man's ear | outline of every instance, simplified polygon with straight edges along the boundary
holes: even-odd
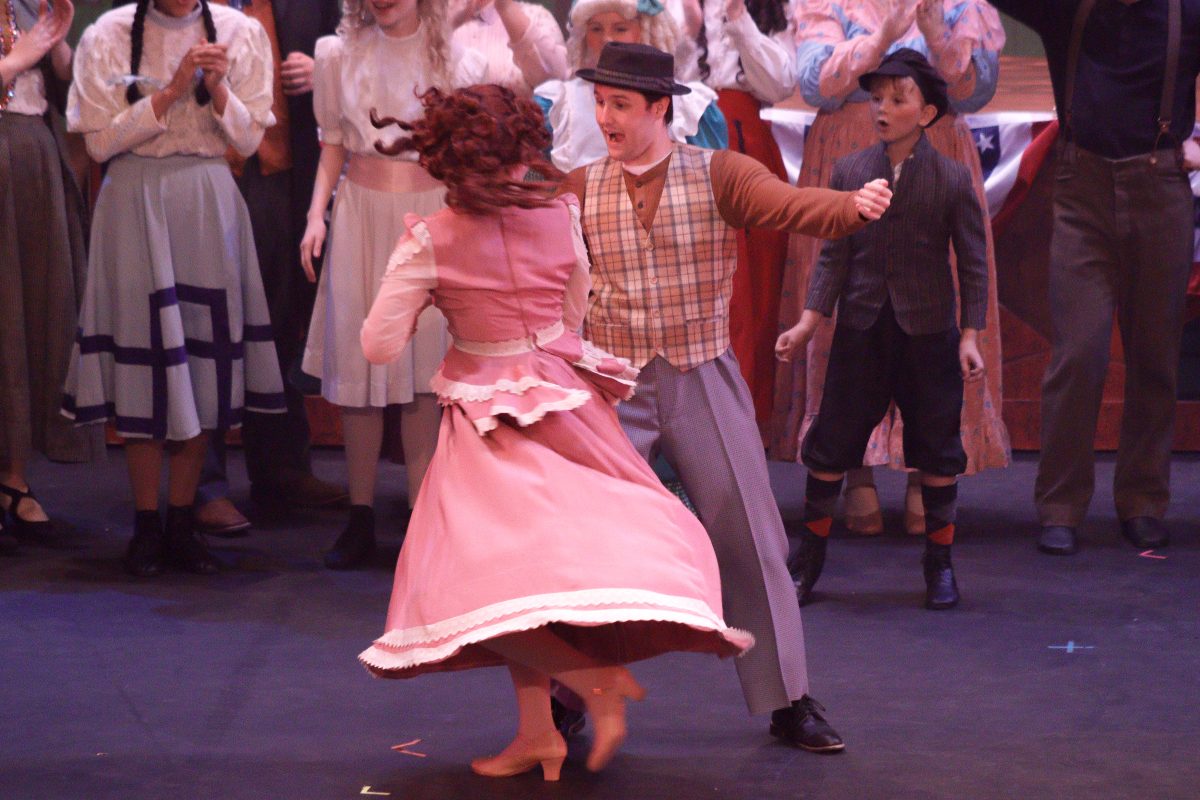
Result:
[[[650,109],[651,111],[657,119],[663,119],[671,102],[671,96],[665,96],[660,98],[650,105]]]

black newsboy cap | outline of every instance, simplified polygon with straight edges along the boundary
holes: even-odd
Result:
[[[868,91],[872,79],[879,76],[902,77],[911,77],[919,88],[926,103],[935,106],[938,112],[931,125],[943,116],[949,108],[948,85],[923,54],[910,48],[900,48],[885,57],[878,68],[859,77],[860,88]]]

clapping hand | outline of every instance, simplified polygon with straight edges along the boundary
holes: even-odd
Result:
[[[878,35],[883,41],[885,45],[889,46],[900,39],[911,27],[916,17],[918,8],[918,3],[924,0],[886,0],[886,13],[880,24]]]
[[[945,37],[947,30],[944,14],[944,0],[921,0],[917,6],[916,21],[919,29],[927,43],[931,44]]]
[[[192,57],[195,67],[201,70],[203,74],[203,81],[210,94],[216,96],[219,85],[227,74],[229,69],[228,48],[225,44],[204,42],[194,46],[189,53]]]
[[[47,0],[41,0],[38,12],[38,19],[30,29],[22,33],[7,57],[16,69],[13,71],[18,74],[32,68],[50,51],[63,44],[73,22],[74,8],[70,0],[56,0],[52,11]]]

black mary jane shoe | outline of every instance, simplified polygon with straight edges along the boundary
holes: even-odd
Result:
[[[201,575],[210,575],[218,573],[220,569],[220,564],[199,537],[195,530],[192,506],[168,506],[165,529],[166,561],[170,566],[183,571]]]
[[[794,583],[799,606],[805,606],[811,599],[813,589],[822,572],[825,561],[828,538],[816,535],[805,526],[800,533],[799,548],[794,556],[788,560],[787,567]]]
[[[351,505],[350,510],[350,517],[345,527],[332,548],[324,556],[324,565],[330,570],[346,570],[355,569],[365,565],[374,554],[376,546],[375,531],[375,519],[372,507],[364,505]]]
[[[22,518],[19,514],[20,504],[26,500],[36,502],[36,498],[30,489],[22,490],[0,483],[0,494],[6,495],[9,500],[8,509],[8,516],[11,523],[12,534],[20,538],[34,539],[48,536],[52,530],[52,522],[48,520],[33,521]]]
[[[153,577],[162,573],[164,565],[165,541],[162,520],[157,510],[137,511],[135,518],[134,533],[128,545],[122,564],[126,572],[136,577]]]
[[[770,734],[792,745],[811,752],[820,753],[835,753],[844,750],[845,745],[842,739],[823,717],[824,707],[808,695],[804,695],[801,699],[793,702],[790,706],[773,711],[771,717]]]
[[[927,542],[922,562],[926,589],[925,607],[930,610],[943,610],[950,609],[958,605],[960,598],[951,561],[951,546]]]

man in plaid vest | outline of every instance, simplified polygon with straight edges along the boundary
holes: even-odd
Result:
[[[794,745],[815,752],[840,752],[844,742],[821,715],[822,708],[809,695],[800,611],[785,563],[789,546],[770,483],[750,396],[730,348],[728,309],[736,260],[736,228],[762,227],[826,238],[846,236],[882,214],[892,195],[882,180],[854,192],[791,188],[752,158],[730,151],[715,152],[673,143],[668,136],[672,96],[689,91],[675,82],[673,57],[643,44],[608,43],[595,69],[581,69],[576,75],[595,83],[596,114],[610,157],[571,172],[564,187],[578,196],[583,206],[582,223],[593,266],[593,296],[586,322],[587,337],[642,369],[635,397],[619,407],[621,421],[634,446],[650,461],[662,455],[677,472],[712,540],[720,564],[725,621],[755,634],[756,646],[736,663],[750,713],[772,712],[771,733]]]

